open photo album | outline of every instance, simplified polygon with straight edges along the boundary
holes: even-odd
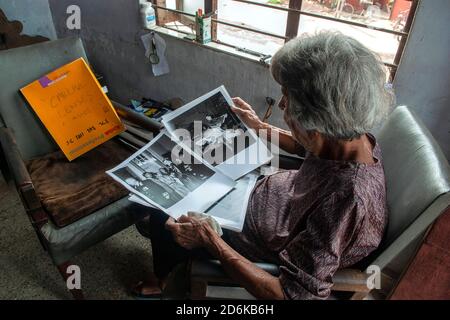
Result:
[[[133,193],[130,200],[146,206],[158,208],[176,219],[190,211],[207,213],[216,219],[222,227],[236,231],[242,231],[249,198],[259,176],[257,169],[271,160],[272,156],[264,142],[259,139],[231,109],[232,101],[225,88],[222,86],[164,116],[162,120],[165,128],[161,133],[123,162],[106,173]]]

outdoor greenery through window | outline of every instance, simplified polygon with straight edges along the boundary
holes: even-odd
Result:
[[[403,50],[413,18],[415,9],[419,0],[151,0],[156,7],[158,25],[184,33],[191,34],[195,33],[194,15],[199,8],[206,13],[213,13],[212,31],[213,41],[226,45],[262,58],[272,55],[288,40],[299,35],[317,32],[323,30],[332,30],[339,31],[360,41],[379,55],[387,67],[389,75],[393,78]]]

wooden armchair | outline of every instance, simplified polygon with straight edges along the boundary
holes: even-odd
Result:
[[[411,110],[403,105],[395,109],[377,137],[382,150],[387,188],[387,198],[389,214],[388,228],[384,239],[377,250],[354,268],[338,270],[333,277],[332,292],[349,292],[352,299],[381,298],[387,297],[409,261],[413,256],[426,231],[433,222],[450,204],[450,168],[447,160],[429,131]],[[255,299],[252,295],[235,283],[225,274],[218,261],[192,260],[190,266],[190,296],[194,299],[214,298],[219,299]],[[381,272],[381,289],[370,290],[367,285],[368,277],[373,274],[368,266],[377,266]],[[269,264],[259,264],[260,267],[274,275],[278,275],[278,266]]]
[[[145,209],[141,206],[127,200],[127,193],[117,200],[97,208],[84,217],[61,226],[54,222],[54,218],[43,204],[29,171],[27,164],[31,159],[42,157],[55,152],[58,148],[24,99],[19,93],[19,89],[45,74],[69,62],[81,57],[87,59],[81,40],[76,38],[68,38],[4,51],[0,51],[0,83],[2,87],[0,97],[0,145],[4,160],[7,164],[8,175],[13,178],[25,210],[42,245],[65,280],[67,276],[67,267],[71,264],[70,260],[77,254],[134,224],[149,214],[151,210]],[[155,132],[159,131],[160,125],[146,117],[133,112],[114,102],[119,116],[137,124],[146,129]],[[83,298],[82,292],[78,290],[70,290],[75,298]],[[75,160],[69,165],[83,165],[83,160]],[[111,147],[119,146],[119,141],[111,141]],[[114,158],[114,148],[110,154]]]

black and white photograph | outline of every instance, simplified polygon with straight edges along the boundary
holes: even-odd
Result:
[[[213,217],[214,217],[223,228],[237,232],[241,232],[243,227],[248,205],[252,190],[253,190],[259,176],[258,170],[251,172],[237,180],[235,188],[205,212]]]
[[[171,153],[177,145],[170,137],[162,133],[119,166],[106,172],[131,191],[154,206],[176,216],[183,214],[190,210],[205,210],[212,203],[224,195],[233,188],[234,182],[229,178],[215,171],[213,167],[199,161],[193,161],[192,156],[187,157],[189,161],[184,161],[185,158],[176,157]],[[191,202],[188,207],[182,207],[188,198]],[[209,189],[208,195],[204,195],[204,187]],[[197,189],[201,189],[197,195]],[[197,199],[194,203],[191,199]]]
[[[189,109],[180,116],[173,119],[170,124],[177,129],[184,129],[188,131],[192,140],[191,148],[204,154],[210,154],[215,158],[215,154],[221,152],[221,157],[217,157],[218,161],[210,163],[215,166],[239,153],[247,148],[256,141],[254,137],[248,134],[247,128],[231,110],[227,101],[220,90],[208,98],[203,100],[194,108]]]
[[[256,170],[237,180],[234,188],[205,211],[205,213],[213,217],[219,224],[223,228],[237,232],[241,232],[243,227],[247,210],[249,200],[252,192],[258,179],[259,175],[258,171]],[[136,195],[132,194],[129,198],[129,200],[148,207],[154,207]]]
[[[196,109],[191,109],[185,113],[174,122],[177,128],[182,128],[188,130],[193,140],[195,150],[201,149],[203,154],[212,153],[214,156],[215,150],[223,149],[223,161],[233,156],[255,142],[254,138],[246,134],[247,129],[235,114],[230,110],[229,106],[221,92],[218,92],[208,99],[203,101]],[[239,138],[243,139],[241,144],[237,142]],[[196,130],[196,124],[198,128],[202,130]],[[220,163],[213,163],[214,166]]]
[[[183,136],[186,131],[189,135],[190,143],[182,142],[194,152],[202,156],[206,161],[234,179],[238,178],[271,159],[270,153],[260,139],[250,130],[246,126],[231,109],[232,101],[224,86],[221,86],[171,113],[163,117],[163,123],[167,130],[175,137]],[[233,163],[232,167],[228,166]]]

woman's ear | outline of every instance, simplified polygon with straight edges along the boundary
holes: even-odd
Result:
[[[308,138],[312,141],[318,141],[322,139],[322,136],[318,131],[314,130],[307,130],[306,132],[308,136]]]
[[[315,130],[308,130],[307,133],[308,138],[309,150],[313,153],[317,155],[319,154],[325,143],[325,139],[324,135],[319,132]]]

